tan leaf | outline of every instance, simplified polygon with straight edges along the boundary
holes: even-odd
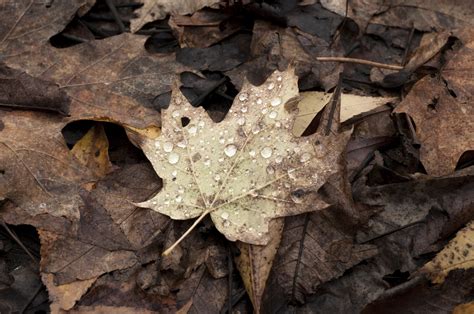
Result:
[[[434,259],[423,266],[420,271],[427,274],[427,275],[433,283],[438,284],[442,283],[450,271],[457,269],[468,269],[474,267],[474,222],[470,222],[468,225],[457,233],[455,238],[448,243],[437,255]]]
[[[292,69],[273,73],[264,85],[256,87],[246,82],[235,100],[232,108],[222,122],[214,123],[203,109],[190,106],[185,97],[175,91],[169,108],[163,112],[163,134],[155,140],[144,139],[141,145],[158,174],[164,181],[164,187],[155,197],[138,205],[153,209],[174,219],[188,219],[199,217],[193,227],[204,217],[209,214],[218,230],[232,241],[237,240],[253,244],[264,245],[269,242],[268,225],[271,219],[296,214],[313,210],[311,205],[317,190],[336,169],[336,161],[347,141],[348,133],[338,134],[331,128],[324,136],[320,132],[304,138],[294,137],[291,132],[295,111],[289,113],[283,105],[298,95],[297,79]],[[190,122],[183,126],[185,120]]]
[[[460,304],[453,309],[452,314],[467,314],[474,313],[474,302],[470,302],[468,303]]]
[[[143,3],[142,7],[135,11],[137,13],[138,17],[131,20],[131,31],[136,32],[147,23],[157,20],[164,19],[168,14],[175,15],[184,15],[193,13],[204,7],[213,5],[220,2],[220,0],[140,0],[139,2]]]
[[[456,34],[461,40],[463,44],[452,56],[442,70],[439,77],[426,76],[416,83],[404,100],[397,107],[395,112],[405,112],[413,118],[418,136],[421,142],[420,157],[425,168],[429,174],[437,176],[446,175],[453,172],[460,157],[466,151],[474,149],[474,107],[470,102],[474,89],[470,74],[474,69],[473,55],[474,41],[474,30],[464,30]],[[432,130],[441,130],[436,133]]]
[[[54,285],[54,276],[51,274],[47,274],[43,273],[41,277],[43,282],[47,288],[49,297],[51,302],[50,308],[52,313],[59,313],[63,310],[67,311],[73,308],[75,304],[88,290],[97,279],[97,277],[86,280],[80,281],[75,281],[68,284],[60,285]]]
[[[241,242],[236,242],[237,246],[240,250],[240,254],[235,258],[237,267],[253,305],[255,313],[260,313],[261,305],[261,299],[263,295],[273,262],[275,256],[279,246],[283,230],[284,220],[282,219],[273,219],[269,226],[270,242],[264,246],[253,245]]]
[[[108,151],[109,145],[108,140],[103,127],[101,124],[96,124],[75,144],[71,151],[71,152],[79,161],[83,165],[89,169],[98,177],[103,177],[112,170],[112,165],[109,159]]]
[[[298,104],[299,111],[294,123],[293,130],[293,134],[296,136],[301,136],[314,118],[329,102],[332,95],[331,93],[317,92],[304,92],[300,94],[301,98]],[[347,94],[341,94],[341,109],[340,118],[342,123],[357,115],[371,110],[398,99],[394,97],[376,97],[362,96]]]

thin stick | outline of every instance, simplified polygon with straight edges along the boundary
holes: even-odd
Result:
[[[126,31],[126,29],[115,6],[112,0],[107,0],[105,1],[110,10],[115,21],[119,28],[121,33],[127,32]]]
[[[169,254],[181,241],[189,235],[189,234],[199,223],[201,221],[211,212],[215,209],[211,208],[209,208],[200,215],[193,224],[177,241],[171,246],[162,253],[163,256],[165,256]]]
[[[402,70],[404,66],[397,65],[385,64],[367,60],[354,58],[340,57],[316,57],[317,62],[318,61],[327,62],[337,62],[354,63],[367,65],[376,67],[381,68],[383,68],[395,70]]]
[[[22,242],[18,237],[7,225],[3,220],[0,220],[0,223],[8,233],[17,243],[27,254],[35,263],[38,263],[38,259],[34,256]]]

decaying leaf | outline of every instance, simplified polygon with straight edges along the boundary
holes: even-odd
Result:
[[[301,99],[298,104],[299,111],[293,126],[293,133],[297,136],[301,136],[316,115],[329,103],[332,95],[331,93],[317,92],[305,92],[300,93]],[[347,94],[341,94],[341,107],[340,120],[343,122],[357,115],[371,110],[388,103],[396,100],[398,98],[390,97],[376,97],[362,96]]]
[[[470,222],[465,228],[458,232],[455,238],[441,251],[437,255],[433,260],[423,266],[421,272],[426,273],[433,283],[439,284],[442,283],[450,271],[457,269],[465,269],[474,268],[474,222]]]
[[[17,55],[23,52],[32,50],[48,41],[50,37],[62,30],[80,8],[87,5],[87,0],[57,1],[53,1],[49,7],[42,1],[22,0],[16,1],[1,1],[0,8],[2,15],[2,21],[0,25],[0,61],[5,57]]]
[[[421,145],[421,160],[428,173],[437,176],[445,175],[453,172],[460,157],[465,151],[474,149],[474,107],[470,102],[474,88],[470,75],[474,66],[473,58],[474,40],[474,31],[466,29],[457,33],[463,45],[454,53],[442,70],[439,77],[426,76],[415,84],[408,95],[396,108],[396,112],[405,112],[413,118]],[[442,130],[439,132],[432,132],[436,129]]]
[[[220,0],[145,0],[140,0],[139,2],[143,3],[143,7],[139,8],[136,12],[138,17],[131,20],[131,31],[136,32],[147,23],[165,18],[168,14],[177,15],[184,15],[193,13],[204,7],[213,5],[220,2]]]
[[[253,245],[241,242],[237,242],[237,246],[241,253],[235,258],[237,267],[238,268],[248,294],[252,302],[255,313],[260,313],[261,305],[261,299],[265,289],[267,280],[281,239],[284,221],[283,219],[275,219],[270,222],[269,229],[271,238],[269,243],[264,246]]]
[[[97,277],[86,280],[81,281],[77,281],[67,284],[55,286],[54,281],[54,276],[51,274],[42,274],[42,281],[46,286],[48,290],[49,297],[52,302],[50,306],[52,313],[58,313],[62,310],[67,311],[74,307],[75,303],[83,296],[92,285],[96,281]]]
[[[105,131],[101,124],[97,124],[90,129],[74,146],[70,152],[79,160],[79,162],[89,169],[98,177],[103,177],[112,170],[112,165],[109,159],[108,151],[109,145]]]
[[[179,308],[188,308],[187,313],[193,314],[204,313],[218,313],[225,303],[227,296],[227,279],[225,278],[215,279],[211,277],[204,265],[201,266],[190,276],[182,286],[177,295],[177,300]],[[212,298],[207,297],[212,295]]]
[[[246,82],[236,98],[232,108],[222,122],[215,124],[203,109],[190,106],[183,95],[175,91],[170,106],[163,114],[163,126],[162,135],[154,140],[144,138],[141,145],[160,177],[164,179],[164,187],[155,197],[138,205],[154,209],[175,219],[187,219],[199,217],[194,226],[209,213],[218,230],[230,240],[262,245],[269,243],[268,224],[271,219],[296,214],[313,210],[311,206],[316,191],[335,170],[335,166],[341,147],[345,146],[348,134],[337,134],[334,129],[325,130],[303,138],[294,137],[291,132],[295,112],[288,112],[285,108],[285,103],[298,95],[297,79],[292,70],[283,72],[275,71],[263,85],[256,87]]]

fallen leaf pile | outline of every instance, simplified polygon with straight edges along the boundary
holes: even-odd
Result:
[[[345,313],[471,313],[473,306],[474,136],[473,85],[470,78],[474,66],[472,8],[466,1],[397,1],[234,1],[106,0],[42,1],[21,0],[0,2],[0,312],[149,313],[285,313],[292,312]]]

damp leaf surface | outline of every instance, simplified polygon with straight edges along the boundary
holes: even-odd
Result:
[[[337,159],[347,139],[347,134],[338,134],[332,131],[327,137],[317,133],[307,137],[296,137],[291,133],[297,110],[287,110],[286,103],[298,96],[297,78],[292,68],[284,72],[275,71],[265,83],[257,87],[246,82],[235,100],[233,106],[222,122],[214,123],[203,109],[192,107],[180,92],[175,91],[168,109],[162,112],[162,135],[155,139],[144,139],[141,144],[144,151],[157,173],[163,180],[163,189],[151,199],[139,204],[179,220],[195,218],[209,214],[218,230],[230,240],[265,246],[269,240],[268,226],[271,219],[292,215],[314,210],[311,205],[315,199],[317,190],[336,169]]]

